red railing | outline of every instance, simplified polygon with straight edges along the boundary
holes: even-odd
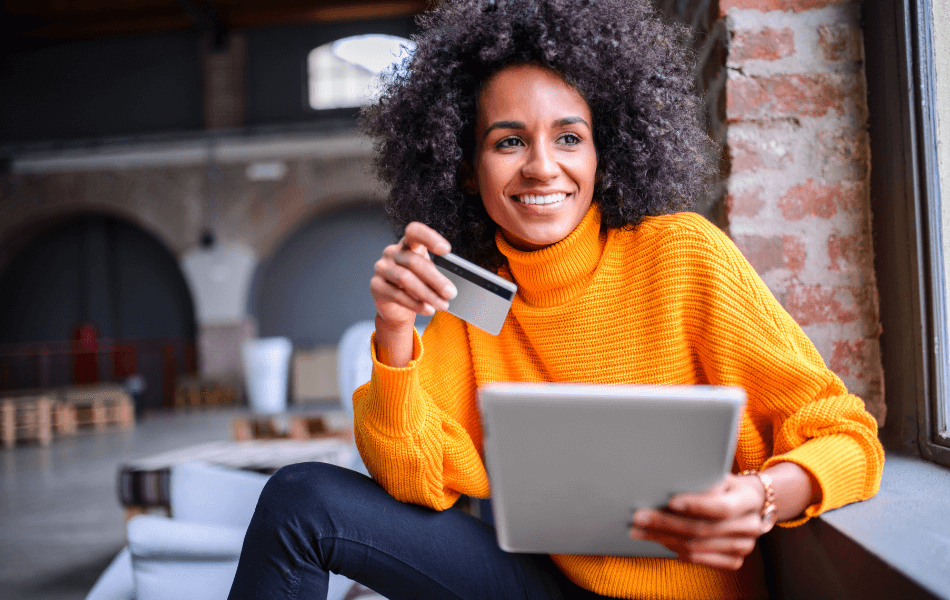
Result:
[[[181,375],[196,375],[197,359],[194,340],[185,338],[142,338],[138,339],[101,339],[92,347],[80,341],[59,341],[0,344],[0,393],[53,388],[82,383],[106,382],[125,383],[134,375],[144,378],[145,389],[136,395],[137,411],[173,407],[176,382]]]

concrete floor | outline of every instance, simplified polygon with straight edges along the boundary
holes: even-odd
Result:
[[[103,570],[124,545],[124,510],[118,501],[117,480],[119,464],[129,460],[205,442],[229,439],[231,418],[237,411],[217,411],[148,415],[140,417],[134,430],[81,433],[75,437],[55,439],[49,447],[22,444],[13,449],[0,451],[0,600],[82,600]]]

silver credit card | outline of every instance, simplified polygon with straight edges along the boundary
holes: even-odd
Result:
[[[516,285],[473,263],[450,253],[440,256],[429,253],[430,257],[438,270],[454,284],[459,294],[449,302],[448,312],[476,326],[493,335],[497,335],[502,328],[517,290]]]

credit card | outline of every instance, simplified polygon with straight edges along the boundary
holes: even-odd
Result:
[[[497,335],[502,328],[517,290],[516,285],[473,263],[451,253],[440,256],[429,253],[430,257],[437,269],[453,283],[458,291],[458,295],[449,301],[448,312],[493,335]]]

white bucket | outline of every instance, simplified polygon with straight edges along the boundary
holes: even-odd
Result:
[[[287,408],[287,394],[289,365],[292,352],[292,344],[289,339],[282,337],[248,339],[242,346],[242,355],[246,388],[251,407],[256,413],[284,413]]]

